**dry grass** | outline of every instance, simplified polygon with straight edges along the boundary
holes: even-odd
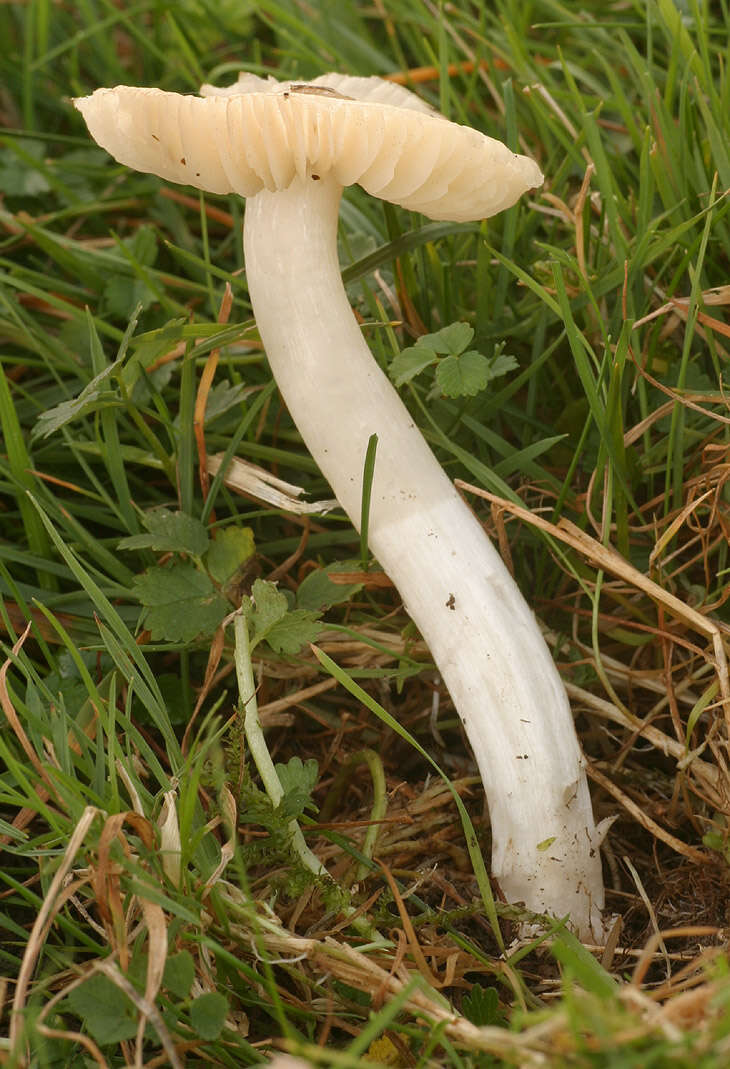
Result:
[[[0,632],[6,636],[0,671],[0,810],[2,959],[0,1065],[249,1066],[286,1050],[310,1065],[486,1066],[724,1066],[730,1056],[729,886],[730,413],[728,409],[728,5],[585,3],[578,14],[550,2],[446,5],[387,0],[368,5],[258,3],[256,13],[190,0],[183,4],[83,4],[11,3],[0,6],[0,126],[0,426]],[[225,65],[314,74],[338,61],[353,73],[389,72],[462,120],[504,136],[541,160],[547,187],[488,231],[433,231],[351,195],[341,226],[351,301],[382,364],[419,335],[460,318],[473,322],[485,353],[503,342],[521,365],[512,380],[471,402],[454,406],[416,381],[407,402],[538,611],[573,704],[598,818],[615,818],[604,848],[609,930],[606,945],[581,948],[558,924],[498,901],[499,934],[492,927],[455,795],[471,818],[482,855],[489,857],[489,816],[457,716],[386,575],[355,560],[359,547],[279,403],[251,320],[237,240],[240,205],[196,197],[111,168],[76,126],[66,99],[106,81],[192,88]],[[163,505],[201,522],[212,533],[252,526],[257,551],[230,592],[240,603],[260,576],[295,598],[307,576],[347,559],[347,570],[331,577],[355,591],[328,609],[316,643],[449,774],[451,791],[418,751],[337,683],[306,644],[296,657],[257,647],[254,666],[259,710],[273,759],[317,761],[311,808],[299,814],[307,842],[333,879],[314,879],[293,861],[283,824],[266,807],[243,742],[231,638],[224,626],[190,643],[152,639],[132,592],[135,575],[175,554],[119,551],[119,538],[140,532],[140,515]],[[41,416],[74,399],[116,358],[138,298],[144,305],[122,373],[47,438],[33,437]],[[227,382],[234,401],[210,418]]]

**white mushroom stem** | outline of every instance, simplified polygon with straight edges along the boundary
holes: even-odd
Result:
[[[369,436],[376,432],[378,442],[369,518],[369,548],[398,588],[405,607],[428,644],[468,735],[485,786],[493,835],[492,871],[507,899],[556,916],[570,915],[574,927],[584,938],[600,937],[604,896],[598,847],[601,836],[594,822],[583,763],[565,690],[533,615],[489,539],[436,460],[390,382],[377,365],[357,325],[342,284],[337,256],[337,222],[342,187],[330,176],[295,179],[287,191],[261,192],[247,199],[244,232],[247,279],[256,321],[278,386],[306,444],[356,528],[360,519],[363,463]]]

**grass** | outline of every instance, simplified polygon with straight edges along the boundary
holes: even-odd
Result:
[[[728,441],[730,22],[727,1],[439,4],[433,0],[186,2],[85,0],[72,6],[34,0],[0,5],[0,624],[2,635],[0,770],[2,1065],[255,1065],[284,1049],[311,1065],[598,1066],[725,1066],[730,1048],[730,980],[725,938],[728,894]],[[470,756],[423,645],[376,565],[363,570],[359,538],[339,512],[308,514],[272,495],[272,474],[321,501],[331,496],[273,388],[247,300],[240,236],[241,203],[170,186],[118,166],[91,143],[69,97],[121,82],[194,92],[203,80],[226,83],[240,68],[302,79],[333,69],[402,79],[449,115],[538,158],[547,185],[489,224],[433,224],[348,190],[342,212],[341,255],[349,293],[377,359],[386,365],[418,337],[460,321],[475,327],[474,347],[488,357],[514,356],[514,367],[473,398],[443,398],[428,368],[401,392],[448,472],[461,481],[542,620],[573,702],[598,816],[617,816],[603,854],[612,927],[606,948],[585,948],[555,923],[530,942],[516,940],[520,910],[493,901],[480,858],[489,858],[489,828]],[[260,583],[249,623],[257,704],[285,795],[274,812],[247,757],[232,627],[220,623]],[[268,485],[242,495],[228,466],[234,456],[265,469]],[[336,882],[312,874],[290,850],[291,821]],[[200,470],[200,445],[221,467]]]

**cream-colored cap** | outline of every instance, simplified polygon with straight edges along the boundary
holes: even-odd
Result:
[[[123,86],[97,90],[90,96],[74,100],[94,139],[118,161],[140,171],[219,194],[234,192],[247,198],[264,189],[275,191],[287,188],[295,178],[331,175],[343,186],[358,183],[370,194],[438,220],[467,221],[488,217],[511,206],[525,191],[540,186],[544,179],[536,163],[473,129],[446,120],[409,91],[378,78],[359,78],[329,73],[310,83],[283,83],[247,75],[224,91],[203,85],[202,96],[187,96],[155,89]]]

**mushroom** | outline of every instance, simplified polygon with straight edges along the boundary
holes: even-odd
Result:
[[[425,639],[469,738],[484,784],[492,827],[492,871],[505,897],[536,912],[569,917],[581,937],[599,938],[604,898],[599,847],[602,834],[594,822],[584,766],[566,693],[535,619],[484,530],[435,459],[409,413],[363,339],[343,288],[337,254],[338,211],[343,187],[356,182],[373,195],[438,220],[475,221],[502,211],[544,180],[536,163],[477,131],[446,120],[408,90],[378,79],[328,74],[304,85],[245,75],[227,90],[204,86],[199,97],[125,86],[101,90],[75,101],[94,139],[122,164],[217,194],[234,192],[247,198],[244,233],[247,284],[257,324],[277,384],[303,439],[356,529],[360,523],[364,456],[372,434],[379,436],[369,512],[369,548],[399,590],[404,605]]]

